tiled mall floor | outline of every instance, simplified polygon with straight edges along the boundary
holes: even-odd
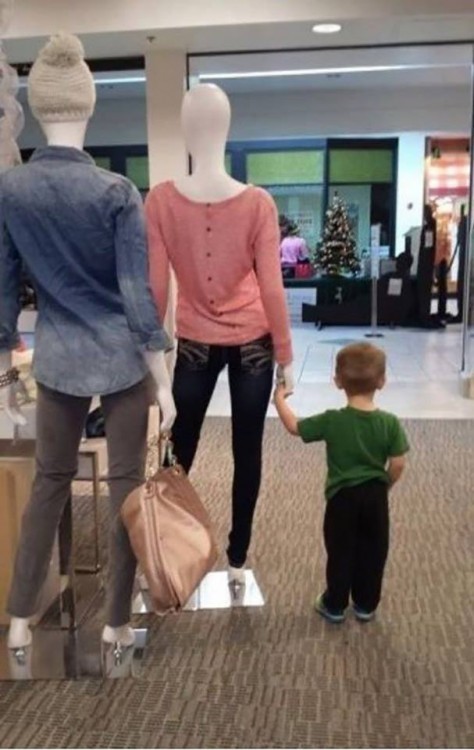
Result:
[[[396,412],[402,418],[452,419],[457,418],[474,418],[474,402],[460,396],[459,374],[461,362],[461,337],[460,328],[456,326],[440,331],[430,331],[401,329],[392,331],[383,329],[383,337],[374,342],[386,351],[388,360],[388,384],[379,398],[380,407]],[[347,343],[364,339],[367,329],[347,328],[328,328],[318,332],[312,324],[295,324],[293,328],[293,338],[297,387],[291,403],[300,416],[344,404],[343,395],[331,384],[334,362],[338,350]],[[230,414],[230,407],[226,373],[222,373],[208,413],[213,416],[226,416]],[[269,415],[275,415],[271,406]]]

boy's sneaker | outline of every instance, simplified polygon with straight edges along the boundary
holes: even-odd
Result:
[[[375,611],[369,612],[365,610],[358,607],[357,605],[353,604],[353,609],[355,616],[359,621],[364,622],[369,622],[374,619],[375,615]]]
[[[325,619],[333,624],[338,624],[343,622],[345,618],[345,615],[343,611],[339,612],[332,612],[329,610],[327,608],[324,601],[324,594],[320,594],[317,599],[315,603],[315,610]]]

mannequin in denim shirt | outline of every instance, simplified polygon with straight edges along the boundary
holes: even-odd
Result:
[[[139,359],[124,365],[124,371],[117,376],[123,380],[123,400],[127,399],[134,411],[134,404],[130,395],[136,389],[140,389],[141,397],[137,407],[146,410],[144,387],[146,372],[150,371],[156,386],[156,397],[162,411],[162,429],[166,431],[171,429],[175,416],[175,408],[171,388],[170,378],[165,360],[165,351],[167,347],[167,338],[161,328],[157,316],[153,320],[151,296],[149,307],[146,300],[143,308],[139,309],[140,301],[133,298],[135,290],[127,290],[122,283],[121,291],[124,296],[123,301],[125,316],[133,327],[136,336],[142,338],[143,376]],[[56,371],[53,361],[48,369],[48,358],[43,358],[38,368],[42,372],[38,379],[41,387],[42,380],[39,378],[44,375],[43,382],[49,389],[54,387],[55,382],[61,383],[65,386],[48,392],[54,396],[55,390],[60,391],[56,395],[63,399],[68,398],[77,401],[87,401],[87,395],[99,395],[109,393],[116,406],[122,397],[116,373],[103,371],[97,376],[102,379],[104,391],[87,394],[81,390],[80,373],[71,372],[70,379],[66,372],[67,364]],[[58,169],[62,159],[70,159],[73,167],[76,160],[87,159],[86,155],[81,157],[88,121],[52,122],[39,121],[47,140],[46,159],[51,146],[51,158],[58,158]],[[12,616],[9,634],[9,647],[13,649],[28,647],[32,639],[29,627],[29,617]],[[112,622],[103,629],[103,641],[129,646],[134,642],[134,632],[128,623]],[[12,314],[8,309],[8,304],[0,305],[0,339],[10,339],[10,349],[14,348],[18,336],[14,319],[18,314],[18,309]],[[0,400],[13,422],[20,425],[25,422],[16,402],[16,392],[14,384],[0,389]],[[0,350],[0,374],[10,369],[12,359],[11,352]],[[118,329],[114,334],[117,347],[121,345],[120,335],[127,346],[129,334]],[[42,336],[47,344],[49,340],[54,340],[54,334],[48,334],[48,321],[44,320]],[[26,570],[25,562],[28,552],[20,543],[20,556],[23,560],[23,569]],[[137,283],[143,285],[143,294],[146,295],[147,282],[145,273],[143,279],[139,278]],[[2,284],[8,290],[9,282],[4,269],[0,269],[4,271]],[[114,324],[114,310],[112,306],[110,326]],[[94,369],[88,361],[88,370],[93,373]],[[87,344],[87,327],[84,332],[84,340]],[[8,250],[0,259],[8,259]],[[47,165],[54,169],[54,164],[51,160]],[[132,450],[139,451],[139,446],[134,446]],[[8,260],[4,261],[8,272]],[[91,331],[95,324],[91,319]],[[116,618],[122,619],[122,615],[116,614]],[[93,296],[94,289],[90,289],[90,295]],[[19,577],[24,581],[25,573]],[[59,263],[64,262],[64,258],[60,258]],[[124,467],[123,474],[128,471]],[[6,221],[3,214],[2,222]],[[130,569],[127,574],[130,579]],[[32,609],[30,616],[35,613]],[[131,285],[134,281],[132,276]]]

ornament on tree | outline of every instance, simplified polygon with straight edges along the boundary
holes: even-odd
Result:
[[[360,262],[356,250],[356,244],[345,204],[336,192],[332,203],[326,213],[324,230],[322,238],[317,247],[313,260],[314,264],[320,268],[325,274],[333,276],[348,273],[355,275],[360,271]]]

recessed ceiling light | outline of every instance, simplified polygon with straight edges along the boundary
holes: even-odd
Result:
[[[342,25],[335,23],[323,23],[321,24],[317,24],[313,27],[312,31],[315,33],[324,34],[330,34],[339,33],[342,29]]]

